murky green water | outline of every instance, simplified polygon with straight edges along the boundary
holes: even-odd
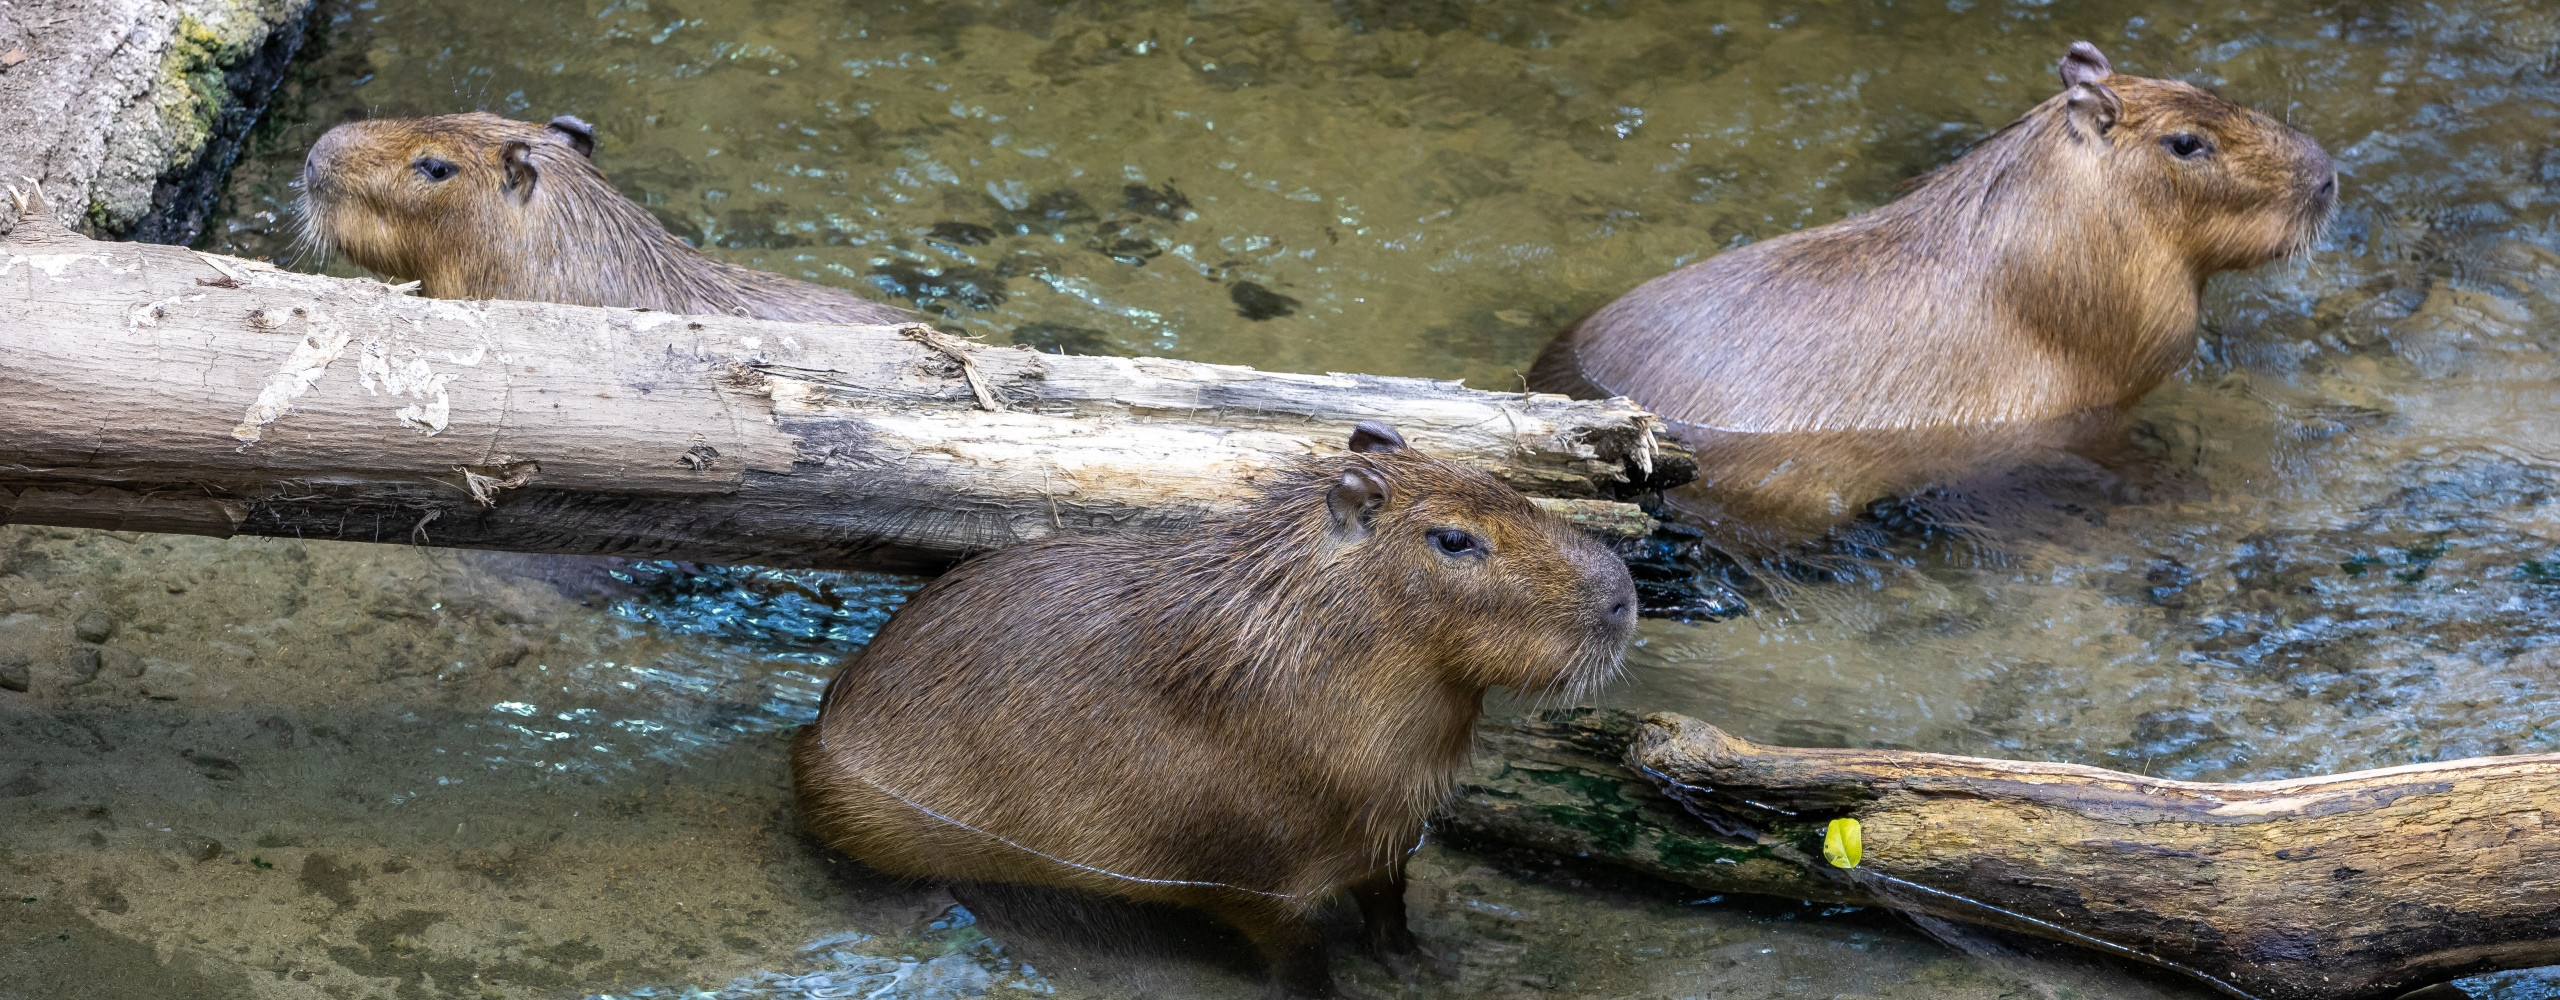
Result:
[[[352,4],[235,181],[232,212],[207,245],[265,257],[285,249],[284,182],[317,131],[344,117],[488,109],[532,119],[573,112],[600,126],[600,165],[676,230],[731,258],[923,306],[964,331],[1075,351],[1448,377],[1505,388],[1557,327],[1644,279],[1704,254],[1866,209],[2053,90],[2052,63],[2072,38],[2097,40],[2125,72],[2192,79],[2290,120],[2337,156],[2346,196],[2332,236],[2309,260],[2214,282],[2198,361],[2139,410],[2154,469],[2136,489],[2063,488],[2008,506],[1992,527],[1957,538],[1890,538],[1834,580],[1778,588],[1729,623],[1649,622],[1618,704],[1689,711],[1762,741],[1890,746],[2075,761],[2203,780],[2299,775],[2472,755],[2560,750],[2560,504],[2553,503],[2560,406],[2560,11],[2529,3],[1414,3],[1103,5],[468,1]],[[990,937],[929,890],[867,882],[791,831],[779,743],[838,659],[904,590],[895,580],[637,567],[385,548],[0,529],[0,656],[26,655],[34,691],[1,693],[0,838],[0,995],[295,996],[910,995],[1053,990],[1065,995],[1249,995],[1250,967],[1173,929],[1102,943],[1033,925]],[[2194,997],[2190,987],[2074,960],[1990,958],[1947,949],[1889,919],[1596,886],[1435,848],[1420,856],[1416,927],[1463,970],[1435,995],[1985,997]],[[96,609],[113,624],[98,680],[73,687],[77,620]],[[2481,996],[2554,996],[2560,976],[2472,982]],[[1351,980],[1392,993],[1381,971],[1348,958]]]

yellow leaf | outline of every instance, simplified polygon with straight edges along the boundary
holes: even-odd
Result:
[[[1828,825],[1824,841],[1823,852],[1829,863],[1836,867],[1845,869],[1858,867],[1862,859],[1862,830],[1858,820],[1851,818],[1835,818]]]

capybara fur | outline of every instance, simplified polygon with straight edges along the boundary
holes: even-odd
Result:
[[[1609,550],[1484,473],[1420,455],[1383,425],[1361,424],[1348,455],[1311,459],[1265,484],[1251,501],[1183,532],[1055,536],[975,558],[923,588],[828,687],[818,718],[793,744],[793,772],[801,820],[827,843],[882,872],[918,878],[1052,887],[1197,908],[1243,931],[1267,960],[1276,994],[1328,996],[1333,984],[1311,910],[1347,889],[1360,905],[1371,944],[1391,967],[1409,968],[1417,953],[1403,913],[1404,861],[1465,760],[1487,689],[1565,696],[1601,684],[1618,670],[1636,620],[1630,574]]]
[[[2217,271],[2250,268],[2309,248],[2336,202],[2336,171],[2317,142],[2277,121],[2183,82],[2115,75],[2096,47],[2077,42],[2059,67],[2064,88],[1954,162],[1918,179],[1904,196],[1866,214],[1722,253],[1651,280],[1581,320],[1544,350],[1528,379],[1533,388],[1585,396],[1623,395],[1665,417],[1699,454],[1700,478],[1667,498],[1724,543],[1747,549],[1785,546],[1819,534],[1872,500],[2012,463],[2111,431],[2119,414],[2190,360],[2202,283]]]
[[[614,187],[592,163],[593,129],[567,115],[540,126],[482,112],[409,119],[378,119],[341,124],[324,134],[306,157],[301,205],[307,243],[389,277],[420,282],[423,293],[440,298],[525,300],[794,321],[892,324],[914,321],[910,313],[845,292],[711,259],[685,243]]]

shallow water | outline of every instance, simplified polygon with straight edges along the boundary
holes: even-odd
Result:
[[[2082,762],[2169,776],[2233,781],[2560,747],[2560,507],[2552,504],[2560,298],[2560,12],[2534,4],[1426,3],[1095,5],[476,1],[339,5],[328,44],[255,142],[208,246],[266,257],[287,250],[286,180],[317,131],[348,115],[576,113],[599,126],[598,163],[677,231],[730,258],[922,306],[963,331],[1078,352],[1154,353],[1275,368],[1429,375],[1506,388],[1555,328],[1647,277],[1723,248],[1868,209],[2053,90],[2052,63],[2071,38],[2097,40],[2124,72],[2190,79],[2292,121],[2336,155],[2346,195],[2332,234],[2309,259],[2213,282],[2196,362],[2137,412],[2148,464],[2132,481],[2052,483],[1968,533],[1880,533],[1827,580],[1773,581],[1743,619],[1649,623],[1614,704],[1684,710],[1765,742],[1890,746]],[[900,581],[255,541],[226,542],[0,528],[0,655],[27,653],[36,690],[0,699],[19,770],[0,760],[0,883],[10,896],[0,990],[55,997],[51,969],[92,968],[179,996],[459,996],[955,994],[1246,995],[1252,980],[1219,945],[1100,945],[1032,927],[991,937],[944,896],[864,880],[791,833],[779,735],[807,716],[817,684],[905,590]],[[1420,856],[1416,927],[1462,970],[1446,994],[2193,997],[2196,991],[2112,966],[1950,951],[1889,918],[1681,896],[1507,866],[1435,846]],[[94,608],[114,623],[99,681],[70,687],[74,622]],[[2481,996],[2553,996],[2560,975],[2473,981]],[[1350,959],[1352,980],[1388,990],[1382,971]]]

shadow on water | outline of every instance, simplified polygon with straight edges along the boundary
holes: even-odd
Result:
[[[474,110],[595,121],[606,173],[677,232],[721,256],[921,307],[955,329],[1043,349],[1442,377],[1507,389],[1553,331],[1641,280],[1713,252],[1869,209],[2053,90],[2052,62],[2072,38],[2099,42],[2124,72],[2189,79],[2287,119],[2336,155],[2347,194],[2330,238],[2306,260],[2215,280],[2207,292],[2197,361],[2135,411],[2133,439],[2158,483],[1886,504],[1780,573],[1684,553],[1664,538],[1644,564],[1650,620],[1614,704],[1686,711],[1763,742],[1897,747],[2079,762],[2189,779],[2242,780],[2560,747],[2560,505],[2554,505],[2553,332],[2560,329],[2559,13],[2532,2],[2364,3],[1647,3],[825,4],[754,0],[329,0],[305,59],[245,151],[205,247],[266,257],[290,248],[290,182],[311,139],[339,119]],[[56,996],[69,968],[166,996],[1251,995],[1251,969],[1180,948],[1121,952],[857,872],[794,834],[781,740],[813,710],[817,689],[916,582],[866,576],[0,528],[0,653],[32,679],[0,703],[0,996]],[[2199,997],[2195,987],[2065,955],[1951,949],[1874,913],[1678,898],[1569,871],[1430,848],[1416,858],[1416,929],[1461,969],[1432,995]],[[2557,979],[2527,972],[2466,983],[2478,997],[2552,997]],[[1392,992],[1383,970],[1350,958],[1350,981]]]

